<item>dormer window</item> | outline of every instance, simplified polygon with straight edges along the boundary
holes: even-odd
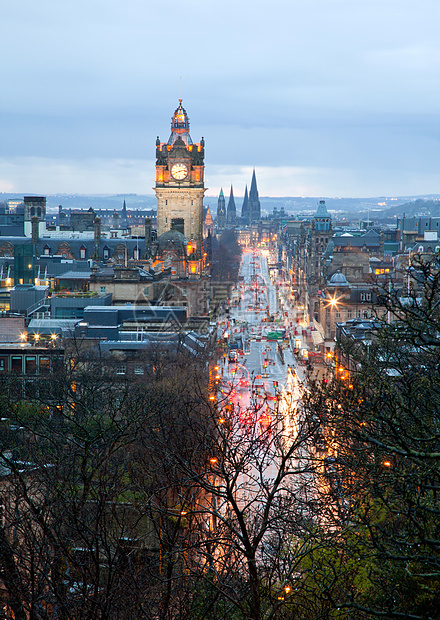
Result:
[[[43,255],[45,256],[49,256],[50,254],[50,246],[49,246],[46,244],[43,249]]]
[[[80,259],[85,259],[86,257],[86,248],[83,244],[80,248]]]

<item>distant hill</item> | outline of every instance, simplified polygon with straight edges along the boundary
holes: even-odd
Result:
[[[440,199],[434,200],[431,199],[427,200],[419,198],[413,201],[409,202],[384,210],[384,216],[396,216],[401,217],[404,215],[408,217],[423,215],[434,217],[440,217]]]
[[[290,215],[310,214],[316,211],[318,200],[325,199],[328,210],[339,218],[354,216],[360,219],[368,218],[377,221],[395,221],[396,217],[401,217],[404,213],[408,216],[416,215],[424,213],[433,216],[440,216],[440,194],[425,196],[375,197],[365,198],[305,197],[260,197],[262,215],[272,214],[275,210],[280,211],[282,207],[286,213]],[[48,212],[55,212],[60,204],[65,209],[98,209],[121,210],[125,199],[128,210],[148,210],[156,207],[156,197],[152,195],[123,194],[108,195],[57,194],[59,195],[47,195]],[[204,204],[210,206],[212,214],[216,216],[217,196],[205,196]],[[33,194],[19,193],[0,193],[0,202]],[[237,212],[240,215],[242,199],[236,196]]]
[[[122,195],[87,195],[73,194],[71,195],[60,194],[56,195],[46,195],[48,212],[52,212],[57,211],[59,205],[66,209],[89,209],[91,206],[94,210],[105,209],[116,210],[121,211],[125,199],[128,210],[142,210],[154,208],[156,205],[156,197],[152,195],[120,194]],[[14,198],[21,198],[25,195],[33,195],[25,193],[16,193],[12,194],[0,193],[0,202]]]

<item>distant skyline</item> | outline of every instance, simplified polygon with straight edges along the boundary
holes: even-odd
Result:
[[[44,194],[153,194],[156,135],[163,141],[168,139],[172,114],[181,96],[189,116],[193,141],[206,140],[206,195],[217,196],[222,186],[226,196],[232,182],[235,196],[241,197],[255,167],[260,196],[306,196],[349,197],[424,195],[440,192],[440,3],[436,0],[280,0],[261,6],[256,2],[224,0],[221,5],[193,0],[173,6],[136,0],[39,0],[17,0],[2,7],[2,96],[0,100],[0,192]]]

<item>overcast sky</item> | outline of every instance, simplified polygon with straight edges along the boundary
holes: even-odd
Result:
[[[0,191],[24,193],[153,193],[156,135],[166,142],[170,132],[170,119],[181,95],[190,119],[192,140],[206,139],[206,194],[217,195],[222,186],[227,193],[232,182],[237,196],[242,195],[255,166],[260,196],[368,196],[440,193],[440,0],[429,0],[201,0],[166,2],[143,0],[1,0]]]

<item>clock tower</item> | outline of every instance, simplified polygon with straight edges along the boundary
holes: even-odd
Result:
[[[179,228],[184,235],[193,245],[197,253],[201,252],[202,248],[203,216],[203,199],[205,191],[204,182],[204,138],[198,143],[192,142],[189,132],[189,121],[186,111],[182,105],[182,100],[179,100],[179,105],[175,111],[171,121],[171,134],[168,142],[162,143],[157,137],[156,144],[156,184],[154,188],[157,200],[157,232],[159,236],[174,228]]]

